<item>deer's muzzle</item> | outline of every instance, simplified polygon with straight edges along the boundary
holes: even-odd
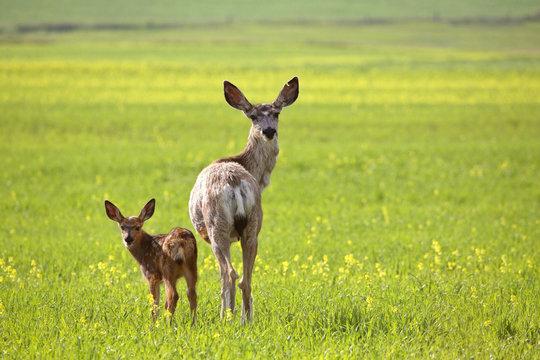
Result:
[[[267,128],[262,131],[264,136],[269,140],[272,140],[274,136],[277,132],[274,128]]]

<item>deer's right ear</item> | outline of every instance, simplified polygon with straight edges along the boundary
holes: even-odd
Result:
[[[138,216],[140,220],[144,221],[143,222],[147,220],[153,215],[155,208],[155,199],[151,199],[143,208]]]
[[[105,200],[105,207],[106,213],[110,219],[116,222],[121,222],[124,218],[120,211],[114,204],[107,200]]]
[[[252,104],[248,101],[240,90],[234,85],[228,81],[224,81],[224,93],[226,101],[233,107],[244,112],[248,111],[252,108]]]

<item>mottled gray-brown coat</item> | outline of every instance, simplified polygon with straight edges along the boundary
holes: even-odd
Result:
[[[239,155],[219,159],[213,162],[200,173],[192,190],[189,203],[189,209],[191,220],[196,230],[211,246],[220,268],[222,305],[221,310],[222,320],[227,308],[234,313],[235,303],[235,282],[238,278],[230,259],[230,246],[233,241],[241,240],[243,263],[243,276],[239,283],[242,293],[242,321],[253,321],[253,300],[251,294],[251,278],[257,251],[258,242],[257,238],[261,228],[263,215],[261,203],[262,190],[270,184],[270,177],[276,163],[279,152],[278,137],[278,117],[283,107],[290,105],[296,100],[299,90],[298,80],[295,76],[283,88],[274,103],[252,105],[237,87],[225,80],[224,85],[225,100],[233,107],[242,111],[251,120],[252,124],[246,147]]]

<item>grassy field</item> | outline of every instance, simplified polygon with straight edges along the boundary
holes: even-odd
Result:
[[[149,22],[156,24],[165,23],[181,24],[190,23],[227,22],[280,21],[285,19],[292,20],[351,20],[374,19],[399,20],[406,19],[449,19],[472,18],[515,18],[538,15],[540,7],[536,0],[515,0],[511,2],[503,0],[455,0],[450,2],[443,0],[396,0],[374,1],[359,0],[355,1],[345,0],[336,0],[328,2],[299,0],[301,1],[276,0],[269,2],[242,0],[229,0],[225,2],[213,0],[184,1],[170,0],[157,0],[152,2],[141,0],[117,0],[113,2],[102,0],[87,1],[81,0],[57,0],[51,1],[29,0],[0,0],[0,24],[7,26],[17,25],[70,23],[81,24],[142,24]]]
[[[307,358],[538,358],[540,354],[539,276],[540,204],[540,24],[529,23],[509,26],[451,26],[446,24],[413,23],[381,26],[237,25],[154,31],[4,34],[0,46],[0,234],[0,356],[4,358]],[[199,171],[213,159],[239,152],[246,142],[250,122],[223,100],[222,81],[226,79],[240,87],[252,102],[273,101],[282,85],[294,75],[300,76],[300,99],[280,116],[280,157],[262,201],[265,215],[254,276],[255,322],[241,327],[239,316],[223,324],[219,321],[219,272],[209,246],[199,240],[199,320],[192,329],[186,297],[182,296],[171,327],[164,313],[152,327],[147,287],[123,244],[117,226],[105,216],[103,201],[109,198],[126,214],[135,215],[152,196],[157,199],[156,213],[146,226],[147,232],[165,232],[175,225],[191,228],[187,210],[188,195]],[[233,263],[240,269],[240,248],[233,245]],[[186,284],[179,280],[181,294]]]

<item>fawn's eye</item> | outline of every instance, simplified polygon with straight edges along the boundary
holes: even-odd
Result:
[[[121,230],[125,231],[126,229],[126,227],[125,226],[121,226]]]
[[[136,226],[135,229],[137,231],[139,231],[141,229],[140,226]]]

